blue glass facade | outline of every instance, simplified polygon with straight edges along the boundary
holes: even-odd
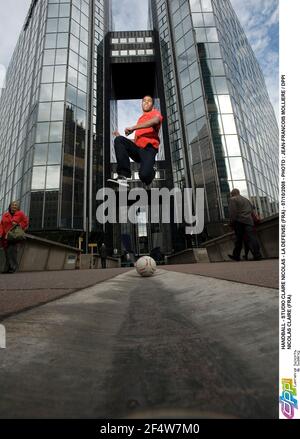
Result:
[[[236,187],[251,200],[263,217],[278,211],[278,126],[267,92],[262,72],[229,0],[149,0],[149,24],[154,29],[126,35],[116,32],[110,34],[109,51],[106,47],[106,35],[113,29],[110,0],[33,0],[7,72],[6,85],[0,99],[0,214],[4,211],[12,199],[20,199],[22,208],[30,217],[31,231],[63,233],[65,236],[100,230],[95,218],[97,190],[105,185],[105,177],[113,170],[111,153],[106,151],[106,113],[110,112],[111,127],[117,126],[117,109],[114,97],[108,96],[106,72],[108,62],[133,62],[152,59],[162,84],[156,91],[156,99],[164,102],[164,138],[166,145],[161,160],[167,157],[168,168],[159,170],[158,175],[168,174],[168,181],[179,187],[203,187],[205,192],[205,223],[222,223],[228,216],[228,196],[231,189]]]
[[[218,222],[228,217],[228,193],[234,187],[240,188],[242,194],[250,198],[262,216],[268,216],[278,211],[278,127],[273,108],[270,102],[262,72],[229,0],[151,0],[153,24],[159,35],[162,58],[165,65],[163,70],[168,104],[170,135],[173,163],[174,183],[189,184],[189,176],[192,187],[204,187],[206,198],[206,222]],[[174,137],[173,126],[178,127]],[[180,181],[178,174],[184,178]],[[180,156],[186,159],[180,161]]]

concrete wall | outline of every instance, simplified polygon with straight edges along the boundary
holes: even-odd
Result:
[[[66,270],[75,269],[76,267],[76,263],[80,250],[75,248],[27,234],[26,235],[26,240],[18,245],[19,271],[23,272],[28,271]],[[3,271],[5,266],[5,256],[2,247],[0,250],[0,271]]]
[[[204,262],[209,262],[209,261],[206,248],[190,248],[192,249],[187,249],[183,251],[176,253],[165,258],[166,264],[186,264]]]
[[[265,258],[279,258],[279,219],[278,215],[276,215],[263,220],[262,220],[260,224],[256,227],[258,240],[259,240],[262,256]],[[227,254],[232,254],[235,239],[234,232],[231,232],[206,242],[203,244],[207,251],[210,262],[218,262],[231,260],[230,259]],[[249,258],[251,258],[250,254]],[[243,256],[243,249],[242,254]]]
[[[93,256],[90,254],[82,254],[80,257],[80,268],[83,269],[102,269],[101,260],[101,259],[98,254],[94,254]],[[109,268],[116,268],[121,267],[121,264],[120,259],[117,258],[107,257],[106,262],[106,267]]]

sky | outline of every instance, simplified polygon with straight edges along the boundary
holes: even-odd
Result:
[[[279,17],[279,0],[231,0],[232,5],[246,33],[248,39],[264,73],[266,84],[270,98],[274,108],[277,120],[279,116],[279,84],[279,35],[278,25]],[[147,29],[147,8],[148,0],[113,0],[113,13],[115,30],[132,30]],[[133,125],[140,112],[140,104],[133,102],[121,102],[118,107],[119,115],[119,124],[120,132],[127,126]]]
[[[279,97],[278,80],[278,15],[279,0],[230,0],[239,18],[249,40],[263,70],[270,98],[275,110],[275,113],[278,119],[278,101]],[[28,11],[31,0],[0,0],[0,81],[1,79],[1,74],[8,65],[10,59],[18,37]],[[115,30],[138,30],[147,28],[148,4],[148,0],[113,0],[113,14],[115,25]],[[140,104],[132,102],[131,108],[128,112],[129,103],[124,102],[119,104],[119,128],[121,132],[126,126],[134,124],[140,112]],[[129,113],[130,119],[127,118]]]

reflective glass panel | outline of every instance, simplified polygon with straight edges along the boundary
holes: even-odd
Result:
[[[69,67],[68,72],[68,82],[77,87],[78,74],[77,70],[76,70],[71,67]]]
[[[231,113],[233,112],[231,103],[230,96],[228,95],[219,95],[218,98],[220,111],[223,113]]]
[[[67,48],[68,46],[68,33],[59,33],[57,36],[57,48]]]
[[[46,83],[53,82],[54,67],[51,67],[47,66],[42,68],[42,74],[41,81],[42,83]]]
[[[235,157],[228,160],[230,160],[230,164],[232,176],[233,179],[245,179],[245,177],[242,159],[241,157]]]
[[[238,140],[238,136],[233,135],[231,136],[226,136],[226,142],[228,154],[230,156],[239,156],[241,155],[239,142]]]
[[[67,99],[71,104],[76,105],[77,99],[77,89],[74,87],[68,84],[67,87]]]
[[[34,158],[34,165],[46,165],[47,158],[47,154],[48,144],[46,143],[42,144],[37,144],[35,145]]]
[[[216,91],[217,94],[226,94],[228,93],[228,89],[227,82],[225,77],[215,77],[214,79]]]
[[[55,48],[56,46],[56,34],[46,34],[45,43],[45,47],[46,49]]]
[[[41,85],[40,94],[40,101],[51,101],[52,99],[52,88],[53,88],[52,84],[43,84]]]
[[[61,143],[51,143],[50,145],[49,143],[48,158],[48,164],[60,164],[61,162],[61,154],[62,148]]]
[[[219,43],[207,43],[207,45],[209,53],[210,58],[221,58],[221,54],[220,47]]]
[[[78,73],[78,88],[86,92],[87,90],[87,77],[83,75],[80,73]]]
[[[59,16],[62,17],[68,17],[70,14],[70,5],[68,4],[61,4],[60,7]]]
[[[236,129],[234,117],[233,115],[222,115],[223,126],[224,130],[224,134],[236,134]]]
[[[47,22],[46,32],[48,33],[57,32],[58,24],[58,19],[56,18],[50,18],[52,19],[48,19]]]
[[[79,57],[79,69],[80,73],[87,75],[87,61],[83,58]]]
[[[65,84],[63,83],[61,84],[54,84],[53,91],[53,100],[57,101],[60,100],[64,100],[65,92]]]
[[[52,105],[51,116],[51,120],[63,120],[64,112],[64,102],[53,102]]]
[[[78,53],[77,55],[74,51],[70,50],[69,53],[69,65],[73,67],[76,71],[78,67]]]
[[[200,1],[198,0],[189,0],[190,2],[190,7],[192,12],[201,12],[201,8]]]
[[[51,104],[50,102],[48,103],[41,103],[39,104],[38,121],[48,121],[50,120],[50,116]]]
[[[54,82],[64,82],[66,77],[66,66],[56,66],[55,69]]]
[[[215,24],[214,16],[213,13],[204,13],[203,15],[205,26],[214,26]]]
[[[32,183],[31,188],[34,190],[40,190],[45,188],[45,183],[46,167],[44,166],[39,166],[37,167],[33,167],[32,179]]]
[[[58,14],[59,10],[59,5],[53,4],[49,4],[48,9],[48,17],[58,17],[59,13]]]
[[[50,125],[50,129],[49,142],[58,142],[62,140],[63,122],[51,122]]]
[[[49,123],[39,123],[37,124],[36,135],[36,143],[39,143],[48,142],[49,128]]]
[[[80,32],[80,27],[78,23],[73,20],[71,20],[71,32],[75,37],[79,38]]]
[[[83,92],[79,90],[78,91],[78,96],[77,105],[81,108],[85,110],[86,110],[86,101],[87,95]]]
[[[213,11],[212,7],[211,0],[201,0],[202,8],[203,12],[209,12]]]
[[[56,64],[67,64],[67,49],[57,49],[56,54]]]
[[[69,18],[59,18],[58,31],[59,32],[68,32],[69,30]]]
[[[60,166],[48,166],[47,169],[46,188],[47,189],[57,189],[59,188],[60,178]]]
[[[194,27],[200,27],[204,25],[203,17],[202,13],[193,13],[192,16],[193,23]]]

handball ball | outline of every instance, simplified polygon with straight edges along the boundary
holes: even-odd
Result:
[[[136,269],[139,274],[144,277],[149,277],[153,275],[156,269],[156,263],[154,259],[148,256],[144,256],[140,258],[139,258],[136,263]]]

